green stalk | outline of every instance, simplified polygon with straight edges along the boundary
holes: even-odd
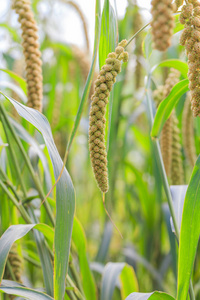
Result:
[[[84,294],[84,293],[81,282],[79,276],[78,272],[77,272],[75,267],[72,261],[69,262],[69,267],[71,271],[71,272],[76,284],[77,284],[77,286],[82,294]]]
[[[132,42],[137,35],[147,27],[151,24],[149,23],[148,23],[145,25],[134,34],[128,41],[125,47],[123,48],[126,49],[128,45]]]
[[[163,183],[164,189],[166,194],[167,200],[169,207],[174,226],[178,242],[179,242],[179,237],[180,235],[178,227],[172,200],[170,189],[168,182],[167,177],[165,170],[161,152],[159,143],[158,139],[152,139],[155,150],[157,155],[156,156],[160,171]],[[152,128],[154,120],[152,108],[151,100],[148,93],[149,88],[150,84],[150,76],[148,76],[146,90],[147,90],[146,94],[148,107],[149,111],[150,118],[150,122],[151,128]],[[189,290],[191,300],[195,300],[194,290],[193,289],[192,282],[190,279],[190,283]]]
[[[38,174],[36,174],[33,168],[29,158],[21,142],[7,116],[6,112],[1,102],[0,104],[0,109],[3,116],[9,129],[15,140],[20,150],[26,164],[28,168],[32,178],[38,191],[41,200],[45,199],[45,195],[39,179]],[[46,210],[51,222],[54,227],[55,223],[55,222],[53,214],[48,202],[46,200],[44,203],[44,206]]]
[[[1,179],[3,183],[7,184],[5,185],[9,187],[18,201],[19,203],[20,201],[20,199],[14,187],[10,181],[9,180],[7,176],[4,172],[0,166],[0,173],[3,178]]]
[[[67,282],[72,288],[73,286],[73,292],[74,292],[78,299],[83,300],[87,300],[85,298],[74,284],[72,280],[69,276],[68,274],[67,276]]]
[[[9,146],[10,153],[12,158],[13,162],[18,178],[21,185],[21,187],[25,198],[27,196],[26,189],[21,173],[21,172],[16,156],[11,142],[10,138],[8,134],[7,126],[6,126],[4,118],[1,118],[1,120],[4,130]]]
[[[32,224],[32,222],[29,216],[24,208],[15,198],[10,192],[4,183],[0,180],[0,186],[2,189],[7,195],[13,203],[17,208],[22,216],[26,223],[31,224]]]

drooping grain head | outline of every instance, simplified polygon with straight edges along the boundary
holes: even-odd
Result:
[[[200,116],[200,78],[199,74],[200,66],[200,2],[196,0],[190,0],[187,4],[182,7],[181,13],[179,18],[181,23],[185,25],[185,27],[181,35],[180,40],[181,45],[185,46],[187,57],[188,55],[188,66],[189,70],[188,74],[189,84],[189,88],[191,92],[191,108],[193,112],[193,117]]]
[[[108,98],[112,89],[114,83],[115,83],[117,74],[121,72],[121,61],[122,59],[125,63],[128,59],[128,53],[124,51],[127,41],[123,39],[116,48],[114,52],[108,54],[108,58],[106,59],[106,63],[101,69],[98,76],[95,82],[95,91],[92,97],[92,101],[90,110],[89,125],[89,146],[90,156],[94,174],[98,185],[101,191],[105,194],[108,190],[108,180],[107,159],[107,155],[105,143],[105,125],[106,121],[105,117],[106,111],[106,105],[108,102]]]
[[[161,150],[166,173],[169,179],[171,178],[172,174],[172,165],[173,145],[173,118],[171,115],[164,125],[161,134],[160,142],[161,146]],[[166,78],[165,84],[163,89],[163,93],[164,99],[169,95],[172,89],[176,83],[178,83],[180,75],[180,72],[174,69],[171,69],[167,79]]]
[[[24,57],[25,55],[26,71],[26,78],[28,94],[28,106],[32,107],[40,111],[42,110],[43,85],[42,83],[43,79],[42,75],[42,71],[41,64],[42,66],[41,55],[39,48],[38,37],[38,31],[36,23],[34,19],[33,13],[31,9],[30,1],[26,0],[13,0],[13,4],[12,6],[16,12],[19,16],[18,20],[21,25],[23,42],[22,42]]]
[[[191,107],[191,103],[190,98],[191,97],[190,93],[188,93],[185,101],[183,113],[182,122],[182,127],[183,145],[185,154],[191,166],[194,167],[197,158],[196,151],[195,143],[194,128],[194,119],[192,115]]]
[[[153,47],[158,50],[162,51],[166,51],[171,44],[171,38],[173,34],[174,22],[173,12],[177,9],[176,8],[174,4],[172,4],[172,0],[153,0],[151,1],[152,9],[151,7],[152,20],[151,25],[152,29]]]

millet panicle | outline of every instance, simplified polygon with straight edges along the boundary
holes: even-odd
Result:
[[[151,7],[152,20],[151,25],[152,29],[153,47],[158,50],[162,51],[166,51],[167,49],[171,44],[171,38],[173,34],[174,22],[173,12],[176,11],[176,5],[171,1],[173,0],[153,0],[151,1],[152,9]]]
[[[98,185],[101,191],[105,194],[108,190],[108,179],[107,160],[107,156],[105,142],[105,125],[106,121],[105,117],[106,109],[106,105],[108,102],[108,98],[112,89],[114,83],[115,83],[117,74],[119,74],[121,70],[121,60],[126,63],[128,60],[128,53],[123,50],[126,45],[128,41],[124,40],[119,43],[114,52],[108,54],[108,58],[106,59],[106,63],[101,69],[98,76],[95,82],[95,91],[92,97],[90,112],[89,123],[89,146],[90,156],[94,174]]]
[[[42,65],[41,57],[41,53],[39,49],[38,36],[38,31],[29,0],[13,0],[12,6],[16,12],[19,16],[18,20],[21,25],[23,42],[22,42],[24,57],[25,55],[26,73],[26,77],[28,96],[28,101],[27,105],[40,111],[42,110],[43,85],[42,82],[43,81],[41,64]]]
[[[188,3],[182,7],[181,13],[179,19],[181,24],[184,24],[185,26],[180,38],[180,44],[185,46],[187,57],[188,55],[188,65],[189,69],[188,74],[189,84],[189,88],[191,92],[191,108],[193,112],[193,117],[200,116],[200,74],[199,76],[200,70],[200,2],[196,0],[188,0]]]

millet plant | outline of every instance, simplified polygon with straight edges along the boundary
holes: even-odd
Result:
[[[19,299],[42,300],[148,300],[200,300],[200,258],[198,246],[200,231],[200,160],[198,156],[200,144],[200,0],[152,0],[148,22],[142,1],[128,0],[126,10],[122,19],[118,18],[118,0],[93,0],[89,5],[94,6],[94,43],[92,47],[88,32],[87,4],[83,1],[52,0],[7,0],[7,10],[1,15],[0,32],[6,38],[0,54],[0,217],[0,300]],[[73,24],[67,27],[65,21],[71,15],[80,22],[80,35],[85,44],[80,47],[63,40],[70,32]]]

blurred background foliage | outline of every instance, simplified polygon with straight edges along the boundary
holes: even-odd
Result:
[[[123,240],[109,221],[104,209],[101,194],[93,177],[88,148],[88,118],[90,103],[90,97],[85,104],[78,130],[69,153],[66,166],[71,177],[76,191],[76,216],[85,232],[87,254],[97,287],[101,290],[101,274],[104,267],[108,262],[125,262],[134,268],[140,291],[147,292],[159,289],[174,295],[176,290],[176,248],[175,239],[170,229],[169,212],[165,205],[166,201],[162,186],[161,178],[150,135],[150,125],[145,92],[145,79],[151,68],[164,60],[173,59],[186,60],[183,47],[178,44],[178,31],[174,36],[172,45],[165,54],[152,50],[150,30],[146,29],[139,34],[128,48],[130,56],[129,62],[124,64],[113,90],[112,97],[112,109],[109,127],[109,147],[108,151],[109,167],[109,191],[106,197],[106,207],[123,236]],[[91,47],[87,48],[87,40],[83,29],[82,34],[85,41],[85,48],[56,40],[55,36],[62,33],[59,22],[59,13],[53,17],[55,1],[33,0],[32,6],[39,28],[43,65],[44,86],[43,113],[49,121],[58,151],[63,159],[81,99],[92,60]],[[1,148],[1,181],[6,182],[7,188],[13,190],[26,202],[25,206],[41,222],[51,225],[44,206],[40,206],[37,189],[26,167],[22,156],[10,132],[0,123]],[[26,97],[19,82],[19,77],[15,78],[2,70],[9,70],[21,77],[25,78],[23,57],[19,25],[13,21],[16,17],[10,6],[4,15],[4,22],[0,24],[2,34],[9,42],[9,47],[1,50],[1,90],[18,101],[23,102]],[[39,175],[45,193],[46,194],[54,181],[53,172],[50,159],[42,138],[24,119],[20,118],[11,104],[5,100],[5,106],[14,127],[32,163],[34,169]],[[20,272],[23,282],[34,287],[42,287],[43,278],[41,270],[41,263],[32,232],[23,239],[18,242],[15,250],[21,258],[20,262],[23,266]],[[130,0],[123,19],[117,20],[116,38],[120,40],[129,38],[148,22],[136,1]],[[24,221],[4,191],[0,188],[0,229],[1,235],[12,224],[23,224]],[[169,73],[169,67],[158,67],[152,74],[152,89],[156,90],[158,86],[163,85]],[[181,153],[184,170],[185,184],[188,184],[192,168],[186,158],[182,141],[183,137],[181,132]],[[73,239],[70,258],[79,273],[80,257],[76,242]],[[178,120],[178,127],[182,133],[182,121],[185,96],[176,107],[176,113]],[[195,291],[199,291],[199,258],[195,265],[194,279]],[[200,127],[197,121],[195,127],[195,140],[196,150],[199,150]],[[48,199],[49,206],[55,211],[55,189]],[[17,171],[13,166],[13,159],[18,161],[19,171],[23,177],[23,183],[19,179]],[[67,1],[57,1],[60,8],[72,5]],[[116,288],[113,299],[125,299]],[[70,275],[76,279],[75,270],[70,266]],[[23,199],[23,184],[27,192],[28,198]],[[53,249],[53,243],[48,241],[47,248]],[[97,64],[94,79],[97,75],[99,69]],[[49,34],[53,27],[54,38]],[[12,144],[13,154],[7,144]],[[39,9],[44,6],[45,14]],[[64,28],[65,34],[71,28]],[[42,153],[38,159],[38,151]],[[76,15],[80,17],[78,10]]]

